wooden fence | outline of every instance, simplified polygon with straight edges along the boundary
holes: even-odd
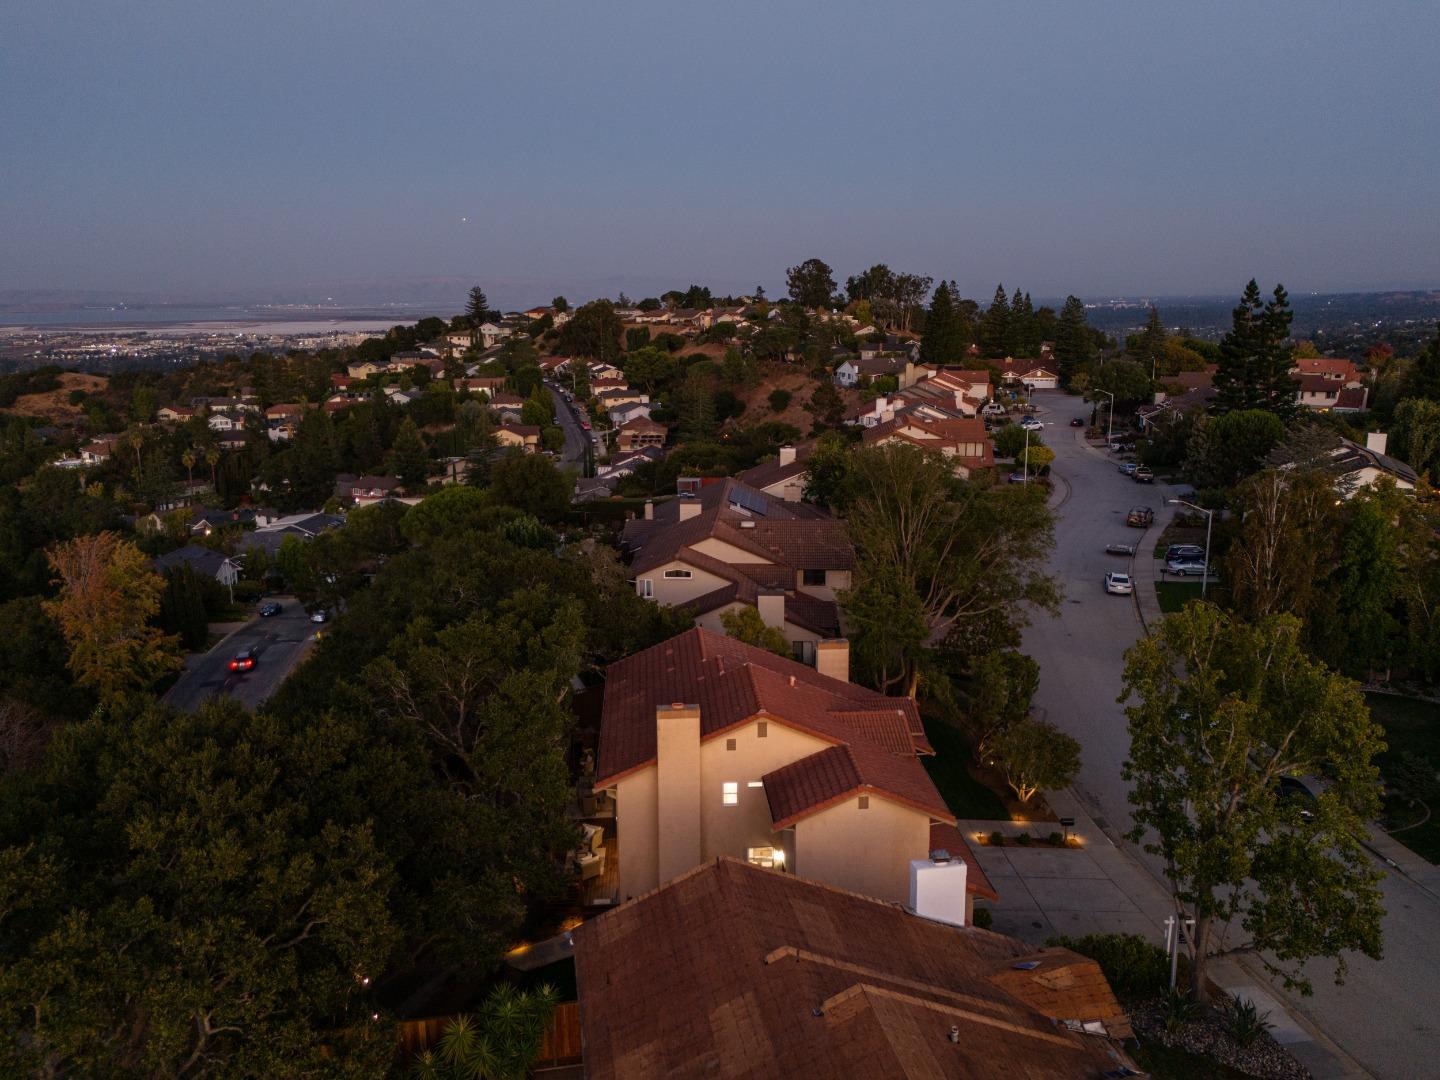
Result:
[[[568,1002],[557,1006],[547,1026],[539,1055],[533,1066],[536,1070],[580,1063],[582,1057],[578,1002]],[[402,1058],[407,1061],[421,1051],[437,1044],[446,1026],[454,1016],[441,1016],[405,1021],[398,1025],[399,1047]]]

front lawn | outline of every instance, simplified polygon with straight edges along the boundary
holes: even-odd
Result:
[[[971,759],[970,747],[963,733],[955,727],[939,719],[925,718],[924,725],[926,734],[936,753],[921,759],[937,789],[954,815],[959,819],[1012,820],[1012,815],[998,794],[971,775],[969,767]]]
[[[1386,694],[1367,694],[1372,716],[1384,729],[1388,749],[1377,760],[1383,775],[1388,784],[1408,754],[1427,762],[1432,770],[1440,770],[1440,705]],[[1440,798],[1428,800],[1429,818],[1425,806],[1407,807],[1397,799],[1388,799],[1385,808],[1388,827],[1395,829],[1393,837],[1432,863],[1440,863]]]
[[[1166,614],[1179,612],[1187,602],[1201,598],[1202,583],[1197,580],[1187,580],[1183,581],[1158,581],[1155,586],[1161,611]],[[1212,582],[1209,592],[1213,595],[1214,587]]]

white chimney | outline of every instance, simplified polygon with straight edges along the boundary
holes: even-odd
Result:
[[[816,645],[816,658],[815,665],[818,673],[842,681],[849,682],[849,642],[843,638],[818,641]]]
[[[763,622],[766,626],[783,630],[785,619],[784,613],[785,599],[785,592],[772,590],[758,592],[756,599],[756,606]]]
[[[928,859],[911,860],[909,864],[910,894],[910,907],[916,914],[926,918],[959,926],[965,926],[967,869],[965,862],[944,851],[934,851]]]
[[[644,520],[653,520],[654,508],[653,500],[647,499],[644,504],[643,516]]]
[[[679,504],[679,520],[683,521],[691,519],[699,515],[702,509],[700,504],[694,497],[681,497]]]
[[[792,446],[782,446],[779,450],[779,465],[786,466],[793,464],[796,459],[796,448]]]
[[[1381,432],[1369,432],[1366,437],[1366,449],[1378,454],[1385,454],[1388,443],[1388,434]]]

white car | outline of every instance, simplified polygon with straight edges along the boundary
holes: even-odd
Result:
[[[1206,566],[1203,560],[1190,560],[1174,560],[1166,562],[1166,569],[1168,573],[1180,576],[1204,576],[1206,572]]]
[[[318,609],[309,616],[312,623],[322,624],[328,622],[329,618],[329,614],[323,609]]]
[[[1023,429],[1031,431],[1039,431],[1043,430],[1043,423],[1037,419],[1030,417],[1026,417],[1019,422],[1019,426]]]
[[[1105,575],[1104,586],[1107,594],[1118,595],[1130,595],[1133,591],[1133,581],[1127,573],[1110,572]]]

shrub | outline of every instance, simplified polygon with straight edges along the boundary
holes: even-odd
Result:
[[[1165,1031],[1174,1034],[1191,1022],[1200,1018],[1201,1010],[1199,1003],[1177,987],[1167,991],[1163,1009]]]
[[[1260,1036],[1268,1032],[1273,1026],[1268,1019],[1269,1013],[1260,1013],[1253,1001],[1243,998],[1235,998],[1231,1003],[1226,1016],[1226,1027],[1230,1034],[1242,1048],[1250,1048]]]
[[[978,907],[974,909],[972,919],[972,925],[978,928],[989,930],[993,925],[993,915],[990,909]]]
[[[1003,833],[997,830],[991,833],[989,837],[989,843],[994,846],[1003,846],[1005,842],[1005,838]]]
[[[1027,832],[1021,832],[1016,838],[1016,843],[1021,846],[1029,846],[1032,839],[1031,835]]]
[[[263,583],[255,581],[242,580],[234,583],[233,594],[236,603],[251,603],[259,600],[264,591]]]
[[[1047,841],[1051,846],[1064,846],[1065,839],[1062,833],[1053,831],[1048,834]]]
[[[783,389],[777,388],[768,395],[768,402],[773,412],[783,412],[789,405],[792,399],[792,395],[790,391]]]
[[[1123,1000],[1136,1000],[1150,997],[1165,988],[1168,978],[1168,958],[1164,949],[1135,934],[1092,934],[1079,938],[1059,937],[1048,939],[1047,945],[1065,947],[1097,961],[1116,995]]]

